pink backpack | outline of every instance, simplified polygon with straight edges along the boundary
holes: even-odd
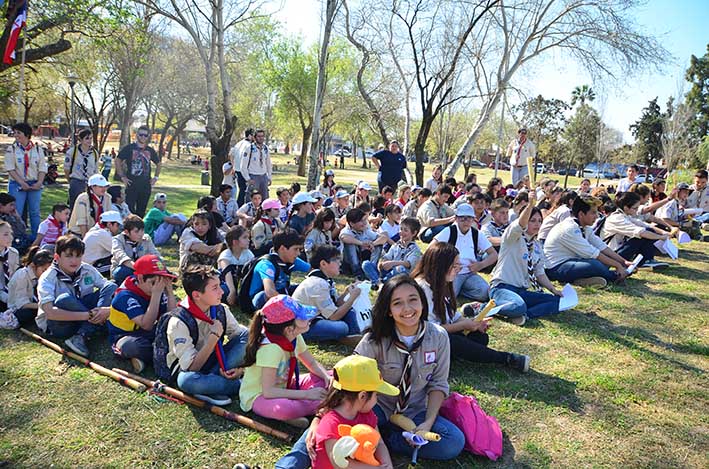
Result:
[[[440,415],[453,423],[464,433],[466,441],[464,449],[474,454],[484,456],[495,461],[502,455],[502,433],[498,421],[493,417],[486,414],[479,405],[476,399],[471,396],[466,396],[453,392],[443,403],[440,410]]]

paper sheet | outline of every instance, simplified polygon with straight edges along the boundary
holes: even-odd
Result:
[[[687,208],[685,209],[684,210],[684,215],[688,216],[692,216],[701,215],[705,209],[701,208]]]
[[[562,296],[559,303],[559,311],[563,311],[571,309],[575,307],[579,302],[577,293],[575,289],[571,285],[567,283],[562,290]]]
[[[680,231],[677,238],[679,244],[683,244],[690,243],[691,241],[691,237],[686,232]]]
[[[629,274],[630,274],[636,270],[638,266],[643,259],[643,258],[642,254],[638,254],[633,261],[632,265],[627,268],[628,275]]]
[[[672,260],[678,259],[679,251],[677,247],[668,239],[664,240],[659,240],[654,243],[655,247],[663,253],[669,256]]]
[[[502,304],[497,306],[491,309],[486,315],[486,317],[491,317],[499,313],[502,309],[503,308],[507,306],[512,305],[512,303],[504,303]]]

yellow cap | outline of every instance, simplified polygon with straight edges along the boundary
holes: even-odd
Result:
[[[352,355],[341,360],[336,364],[334,368],[337,373],[338,379],[333,381],[333,387],[336,389],[355,392],[366,391],[375,391],[386,395],[395,396],[399,394],[399,389],[383,380],[376,361],[370,358],[358,355]]]

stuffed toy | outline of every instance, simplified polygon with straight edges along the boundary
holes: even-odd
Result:
[[[380,435],[376,429],[364,424],[359,424],[352,426],[342,424],[338,426],[338,432],[340,436],[333,449],[333,459],[336,465],[340,468],[344,468],[348,467],[348,457],[372,466],[380,466],[374,455],[380,440]]]

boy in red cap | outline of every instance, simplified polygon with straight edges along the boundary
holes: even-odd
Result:
[[[176,300],[171,281],[177,277],[167,271],[162,261],[155,254],[141,256],[133,265],[134,274],[127,277],[111,303],[110,314],[108,321],[109,337],[112,349],[116,355],[130,360],[134,370],[139,374],[143,369],[146,362],[151,363],[153,354],[154,327],[159,316],[176,307]]]

